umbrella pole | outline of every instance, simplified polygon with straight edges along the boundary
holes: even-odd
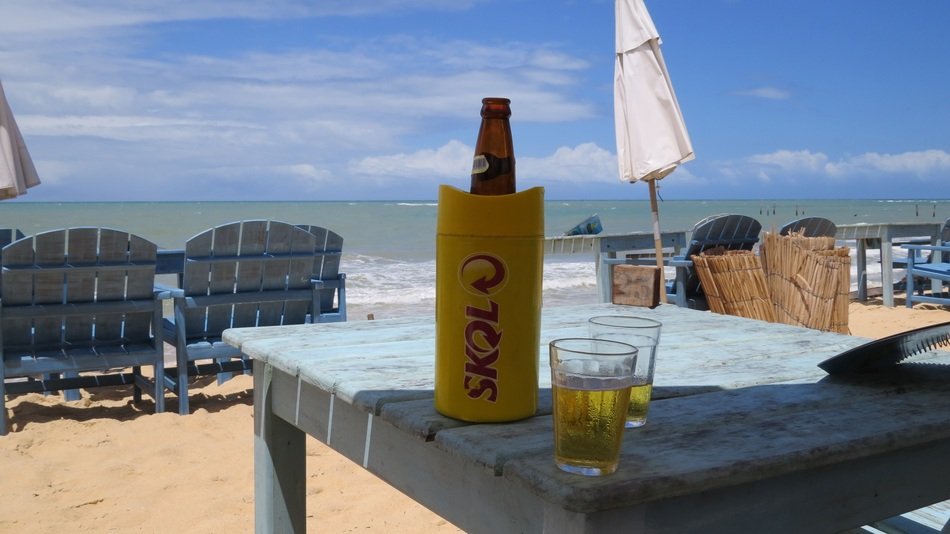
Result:
[[[657,200],[656,179],[648,180],[650,197],[650,204],[652,216],[654,239],[656,259],[657,266],[661,275],[660,278],[661,283],[660,292],[660,302],[666,304],[667,300],[665,285],[664,265],[663,256],[663,249],[659,223]]]

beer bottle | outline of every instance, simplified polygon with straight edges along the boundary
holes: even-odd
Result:
[[[515,162],[509,118],[511,114],[509,98],[484,98],[482,102],[481,115],[482,119],[475,148],[471,178],[470,193],[480,195],[501,195],[515,193]]]

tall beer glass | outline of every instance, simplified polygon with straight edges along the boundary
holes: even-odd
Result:
[[[624,315],[606,315],[593,317],[589,321],[589,331],[592,338],[616,340],[633,345],[639,350],[627,417],[625,427],[630,428],[640,427],[646,424],[654,377],[656,357],[662,323],[648,318]]]
[[[549,346],[552,383],[555,460],[557,466],[564,471],[587,476],[601,476],[615,472],[619,464],[619,456],[633,373],[637,357],[637,349],[631,345],[617,341],[582,338],[568,338],[551,341]]]

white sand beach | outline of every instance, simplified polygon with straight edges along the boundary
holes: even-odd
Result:
[[[7,400],[12,423],[12,433],[0,439],[0,457],[6,482],[0,490],[0,532],[253,532],[252,378],[244,375],[219,386],[211,378],[201,383],[192,401],[193,415],[182,417],[174,413],[178,403],[173,396],[167,397],[170,413],[152,414],[148,402],[139,407],[131,405],[131,392],[117,387],[84,392],[80,401],[63,402],[59,396],[25,395]],[[459,530],[315,440],[308,439],[308,529],[312,532],[453,532]],[[920,305],[908,310],[899,297],[899,307],[885,308],[877,301],[850,304],[850,326],[853,335],[876,338],[912,328],[950,320],[950,313],[944,308]]]

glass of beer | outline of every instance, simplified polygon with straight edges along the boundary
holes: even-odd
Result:
[[[553,413],[556,466],[565,471],[586,476],[599,476],[611,474],[618,468],[624,425],[637,355],[635,346],[616,341],[585,338],[568,338],[551,341],[549,347],[552,381]]]
[[[589,321],[589,330],[591,338],[615,340],[633,345],[639,350],[634,377],[634,383],[631,390],[630,403],[625,424],[625,428],[634,428],[642,426],[646,423],[653,385],[656,356],[662,323],[648,318],[625,315],[606,315],[593,317]]]

